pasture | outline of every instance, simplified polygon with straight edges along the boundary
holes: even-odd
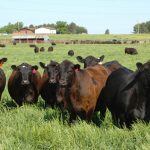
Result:
[[[11,100],[6,87],[2,97],[0,104],[0,149],[15,150],[19,149],[27,150],[42,149],[46,150],[47,149],[82,150],[89,149],[87,150],[100,149],[110,149],[114,150],[127,149],[147,150],[150,149],[150,124],[147,125],[141,122],[134,124],[132,130],[126,129],[120,129],[116,127],[112,124],[111,116],[108,111],[104,122],[100,126],[93,123],[87,124],[86,122],[79,119],[73,124],[70,125],[67,123],[68,117],[67,113],[63,121],[60,110],[48,108],[44,110],[44,102],[39,96],[39,102],[35,105],[25,105],[21,107],[16,107],[15,103]],[[54,52],[48,52],[47,50],[50,45],[46,44],[38,44],[39,47],[45,47],[46,51],[35,54],[33,48],[29,47],[29,44],[18,44],[15,46],[11,44],[7,44],[5,48],[0,48],[0,57],[7,57],[8,61],[3,65],[3,69],[6,74],[7,80],[12,71],[10,66],[13,64],[20,65],[23,61],[34,65],[38,65],[41,75],[43,72],[42,68],[39,66],[39,62],[49,63],[50,60],[55,60],[59,62],[65,59],[69,59],[74,63],[78,63],[75,57],[79,55],[85,57],[91,55],[98,57],[105,54],[104,62],[113,60],[117,60],[123,65],[133,70],[136,70],[136,62],[147,62],[150,58],[150,44],[144,44],[137,44],[127,45],[121,44],[122,45],[113,44],[115,45],[107,44],[89,44],[85,45],[71,44],[66,45],[64,44],[57,44],[54,48]],[[133,47],[137,49],[139,55],[128,55],[124,53],[124,47]],[[74,50],[75,55],[72,57],[68,56],[67,54],[70,49]],[[82,68],[84,66],[81,64]]]

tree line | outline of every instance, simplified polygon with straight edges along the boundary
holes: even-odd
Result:
[[[22,22],[17,22],[13,24],[12,23],[8,23],[8,24],[2,27],[0,27],[0,33],[6,33],[10,34],[16,31],[20,31],[20,29],[23,29],[21,28],[26,27],[34,30],[35,29],[40,27],[51,28],[55,28],[57,32],[57,34],[77,34],[88,33],[87,29],[84,27],[78,25],[73,22],[72,21],[69,25],[67,22],[63,21],[57,21],[54,25],[54,23],[51,24],[47,23],[49,24],[34,25],[32,24],[28,26],[24,26],[24,23]]]
[[[134,33],[150,33],[150,21],[145,22],[139,23],[138,23],[135,25],[133,31],[134,29]]]

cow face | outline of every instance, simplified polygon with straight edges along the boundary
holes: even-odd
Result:
[[[29,85],[31,82],[32,75],[36,74],[36,70],[38,70],[38,66],[32,66],[26,63],[22,63],[22,64],[18,66],[14,65],[11,66],[12,69],[16,71],[17,71],[18,75],[18,77],[22,85]]]
[[[77,56],[76,58],[79,62],[84,63],[84,68],[91,66],[93,66],[97,64],[102,64],[104,57],[104,55],[100,56],[102,57],[97,58],[93,56],[87,56],[85,59],[80,56]]]
[[[69,85],[70,86],[74,78],[75,74],[75,72],[79,70],[80,69],[80,65],[79,64],[75,65],[71,62],[67,60],[64,60],[60,65],[59,80],[59,85],[61,86],[65,86]]]
[[[47,65],[42,62],[39,63],[41,67],[45,69],[48,74],[48,79],[49,77],[48,82],[53,84],[58,82],[59,67],[59,63],[55,62],[56,61],[52,61],[48,64]]]

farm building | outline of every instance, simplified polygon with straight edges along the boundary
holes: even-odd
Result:
[[[15,35],[17,36],[12,36],[12,41],[15,41],[17,43],[44,43],[48,41],[49,39],[50,38],[46,35],[43,36],[43,35],[38,36],[40,35]]]
[[[34,34],[32,30],[28,28],[23,28],[19,31],[17,31],[12,34],[14,35],[21,35]]]
[[[56,29],[51,29],[40,27],[42,28],[35,29],[35,34],[56,34]]]

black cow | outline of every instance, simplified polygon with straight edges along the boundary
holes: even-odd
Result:
[[[40,49],[40,52],[44,52],[45,50],[44,46],[43,48],[42,46]]]
[[[53,46],[57,44],[55,42],[51,42],[51,46],[52,44]]]
[[[34,48],[34,52],[37,53],[39,52],[39,49],[36,45]]]
[[[93,66],[97,64],[102,64],[104,57],[104,55],[100,56],[99,58],[97,58],[93,56],[88,56],[85,58],[80,57],[82,56],[77,56],[76,58],[80,63],[84,63],[84,68],[91,66]]]
[[[108,108],[112,114],[112,118],[114,122],[117,126],[123,127],[124,123],[127,127],[131,127],[131,124],[135,121],[139,119],[141,120],[150,121],[150,70],[150,61],[148,61],[148,62],[144,64],[140,63],[137,63],[137,71],[133,72],[131,72],[128,70],[124,70],[124,68],[121,68],[113,72],[112,73],[108,78],[104,90],[103,94],[101,98],[103,102]],[[102,111],[104,112],[105,108]]]
[[[53,51],[53,47],[51,45],[48,49],[48,53],[49,52]]]
[[[102,64],[104,57],[104,55],[103,55],[99,58],[97,58],[93,56],[88,56],[85,58],[80,57],[82,56],[78,56],[76,57],[79,62],[84,63],[84,68],[91,66],[93,66],[97,64],[101,64],[106,68],[110,70],[112,72],[122,67],[125,67],[123,66],[119,63],[119,62],[115,60],[107,62],[103,64]]]
[[[24,102],[27,103],[36,103],[38,101],[38,97],[40,92],[41,84],[41,78],[40,73],[36,70],[38,70],[38,66],[32,66],[26,63],[22,63],[22,64],[18,66],[14,65],[13,65],[10,67],[14,70],[13,71],[10,76],[8,82],[8,90],[11,97],[11,98],[15,100],[17,104],[21,106]]]
[[[73,56],[74,55],[74,51],[73,50],[69,50],[68,53],[69,56]]]
[[[6,45],[4,44],[0,44],[0,47],[6,47]]]
[[[3,63],[7,61],[7,58],[3,58],[1,59],[0,60],[0,99],[1,101],[1,97],[5,87],[6,83],[6,77],[4,72],[2,68]]]
[[[41,91],[41,96],[45,101],[45,106],[51,106],[53,109],[55,105],[56,106],[57,106],[56,93],[57,86],[58,80],[59,67],[59,63],[55,62],[56,61],[52,61],[48,64],[47,65],[42,62],[39,63],[40,65],[44,70],[42,78]]]
[[[126,47],[124,51],[125,51],[125,54],[129,54],[133,55],[138,54],[137,50],[134,48],[128,48]]]
[[[30,44],[29,47],[36,47],[36,45],[34,44]]]
[[[16,41],[14,40],[12,41],[13,45],[16,45]]]

